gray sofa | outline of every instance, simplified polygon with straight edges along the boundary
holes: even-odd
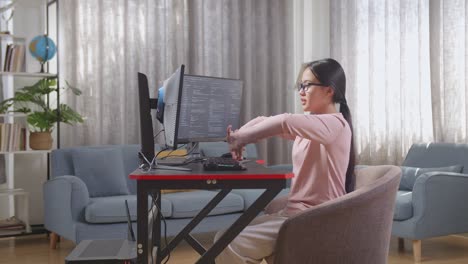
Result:
[[[413,244],[414,261],[419,262],[421,258],[421,239],[468,232],[468,175],[468,145],[464,144],[438,143],[413,144],[403,163],[403,173],[397,197],[392,232],[393,236],[399,237],[399,248],[404,249],[404,238],[412,240]]]
[[[43,185],[44,211],[44,224],[46,229],[52,232],[51,247],[55,247],[57,237],[61,236],[76,243],[86,239],[118,239],[127,237],[127,222],[124,200],[128,201],[132,221],[136,220],[136,182],[128,178],[129,174],[138,167],[139,163],[137,154],[140,149],[139,145],[110,145],[104,146],[79,147],[54,150],[51,156],[52,167],[50,180]],[[162,194],[161,212],[167,221],[167,236],[173,236],[180,230],[216,195],[215,191],[198,190],[187,192]],[[263,190],[233,190],[210,214],[194,231],[196,233],[216,231],[229,225],[238,218],[241,212],[250,206]],[[229,151],[226,143],[200,143],[200,150],[203,156],[219,156]],[[246,150],[248,159],[254,159],[258,156],[254,145],[249,145]],[[136,231],[136,225],[133,221],[133,227]],[[286,189],[280,195],[287,193]]]

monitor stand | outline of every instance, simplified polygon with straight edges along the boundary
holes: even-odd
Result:
[[[176,166],[174,166],[160,165],[157,164],[150,169],[152,170],[168,170],[185,171],[192,171],[192,169],[191,168]]]

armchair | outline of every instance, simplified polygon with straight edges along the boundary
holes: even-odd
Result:
[[[397,166],[371,166],[357,171],[356,182],[357,189],[353,192],[305,211],[286,220],[279,231],[274,260],[274,264],[293,263],[320,263],[324,264],[339,263],[387,263],[390,237],[391,224],[396,193],[400,179],[401,171]]]
[[[404,250],[404,238],[412,240],[415,263],[421,261],[421,239],[468,232],[468,203],[464,202],[468,200],[468,145],[464,144],[438,143],[428,143],[426,144],[414,144],[410,149],[402,166],[424,168],[463,165],[462,173],[444,172],[430,172],[420,175],[416,180],[412,191],[398,190],[392,231],[392,235],[399,237],[399,250]]]

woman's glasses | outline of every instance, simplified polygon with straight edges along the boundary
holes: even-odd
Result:
[[[298,83],[296,87],[298,91],[298,92],[305,91],[303,92],[308,92],[309,88],[312,86],[319,86],[326,87],[327,85],[322,84],[318,83],[308,82],[304,82],[302,83]]]

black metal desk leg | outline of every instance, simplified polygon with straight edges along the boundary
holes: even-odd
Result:
[[[214,263],[215,258],[220,254],[223,249],[227,247],[230,242],[256,217],[275,196],[282,190],[282,186],[277,186],[279,187],[270,188],[265,191],[231,226],[226,231],[219,239],[196,263],[199,264]]]
[[[155,215],[153,219],[152,228],[153,232],[152,233],[153,240],[152,241],[152,245],[157,248],[156,249],[156,262],[154,263],[158,264],[161,263],[162,259],[161,252],[161,218],[162,212],[160,211],[161,207],[161,194],[160,190],[157,190],[153,192],[153,193],[157,207],[156,210],[157,210]],[[151,249],[150,254],[152,254],[152,246],[150,246]]]
[[[148,254],[148,193],[145,187],[143,182],[139,180],[137,183],[137,264],[148,264],[148,256],[151,254]]]
[[[185,226],[170,242],[161,252],[161,257],[164,258],[184,239],[201,255],[205,253],[205,249],[192,237],[190,237],[190,232],[211,212],[229,193],[232,189],[223,189]]]

